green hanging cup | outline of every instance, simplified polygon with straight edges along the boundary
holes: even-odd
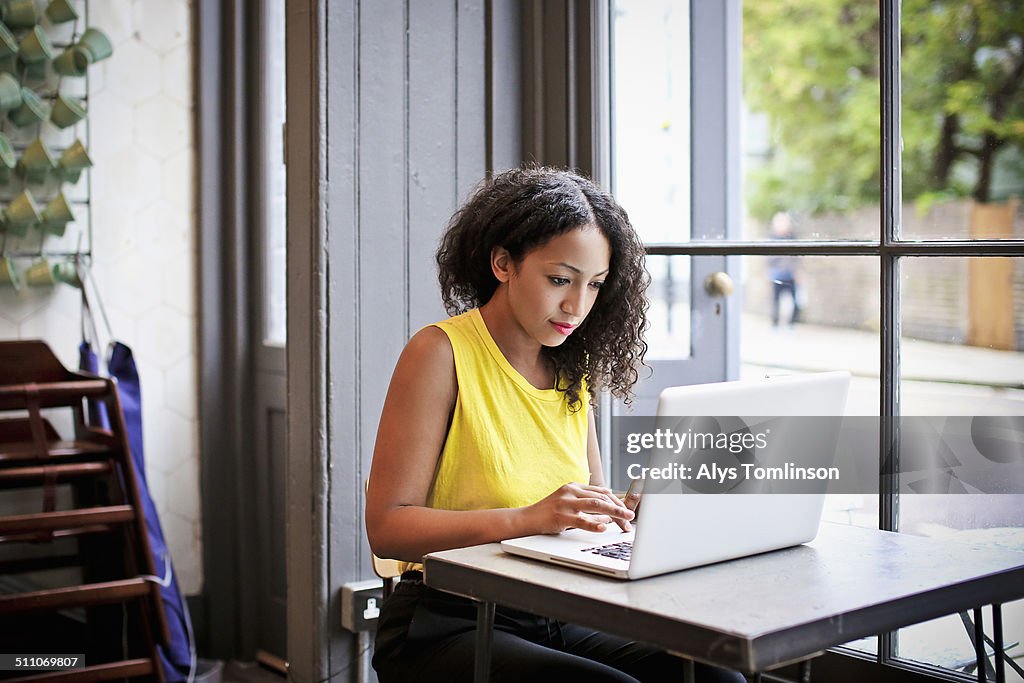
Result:
[[[92,64],[98,62],[111,56],[113,52],[113,46],[109,38],[101,30],[94,28],[89,28],[82,35],[77,43],[76,47],[84,51],[88,59],[88,63]]]
[[[73,46],[68,48],[52,61],[52,65],[56,73],[64,76],[81,77],[85,75],[89,61],[88,53],[84,50]]]
[[[74,8],[68,0],[52,0],[45,9],[45,14],[53,24],[58,24],[73,21],[79,17]]]
[[[26,271],[25,278],[28,285],[34,287],[46,287],[56,285],[56,279],[54,276],[53,268],[46,257],[42,257],[31,265]]]
[[[9,0],[0,10],[0,16],[7,25],[12,28],[29,28],[33,27],[38,23],[33,0]]]
[[[16,55],[0,58],[0,73],[6,73],[18,78],[19,76],[19,66],[18,59]]]
[[[16,154],[10,140],[0,132],[0,184],[5,184],[10,181],[11,172],[16,166]]]
[[[18,43],[13,33],[9,30],[7,26],[0,22],[0,58],[10,57],[17,54],[19,48]]]
[[[21,237],[26,236],[30,228],[39,222],[41,217],[33,199],[27,191],[23,192],[13,199],[3,211],[7,233],[14,236]]]
[[[22,61],[27,64],[31,64],[39,62],[44,62],[53,58],[53,48],[42,27],[36,25],[29,31],[25,35],[20,42],[18,54]]]
[[[81,141],[76,139],[74,143],[62,154],[58,161],[58,168],[61,178],[65,181],[73,184],[78,182],[82,171],[93,166],[93,162],[90,158],[84,145]]]
[[[23,81],[44,81],[47,76],[47,60],[37,61],[38,62],[23,63]]]
[[[0,73],[0,111],[9,111],[18,108],[23,102],[20,84],[10,73]]]
[[[41,183],[45,181],[47,176],[55,169],[56,165],[48,148],[41,138],[37,138],[23,153],[16,166],[16,172],[30,183]]]
[[[83,119],[86,115],[86,110],[82,105],[81,101],[67,96],[62,93],[57,96],[57,98],[51,110],[50,120],[58,127],[63,129],[71,126]]]
[[[16,291],[20,290],[20,282],[13,261],[10,256],[5,255],[0,260],[0,286],[11,286]]]
[[[81,289],[82,283],[78,275],[78,269],[75,261],[64,261],[53,266],[52,271],[54,277],[56,281]]]
[[[75,218],[71,208],[64,194],[60,192],[54,199],[49,202],[42,212],[42,219],[41,221],[43,229],[46,233],[63,236],[65,232],[67,224],[75,220]]]
[[[49,117],[49,113],[48,108],[34,92],[30,89],[22,87],[21,90],[22,102],[21,106],[13,110],[8,113],[8,118],[15,126],[24,127],[35,124]]]

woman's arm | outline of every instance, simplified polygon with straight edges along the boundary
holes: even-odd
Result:
[[[553,533],[569,527],[601,531],[608,519],[633,516],[608,490],[598,486],[566,484],[538,503],[522,508],[473,511],[445,511],[426,507],[426,500],[448,429],[458,390],[452,348],[445,332],[430,326],[417,333],[402,352],[391,381],[378,428],[366,504],[366,528],[371,547],[377,556],[417,562],[427,553],[539,533]]]
[[[591,408],[588,412],[588,427],[587,454],[590,473],[590,485],[605,488],[604,474],[593,408]],[[625,531],[629,531],[631,527],[629,521],[625,519],[615,519],[609,521],[614,521]],[[630,505],[631,500],[627,499],[623,501],[626,507],[631,510],[635,510],[636,502]]]

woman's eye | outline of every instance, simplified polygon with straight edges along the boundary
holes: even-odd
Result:
[[[569,279],[560,277],[549,277],[550,281],[557,286],[564,286],[569,284]]]
[[[590,283],[590,286],[595,289],[599,289],[603,286],[604,282],[602,281],[596,281]]]

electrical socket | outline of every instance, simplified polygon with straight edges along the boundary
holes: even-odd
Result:
[[[381,578],[363,581],[342,584],[341,617],[343,627],[352,632],[375,631],[383,597],[383,587]]]

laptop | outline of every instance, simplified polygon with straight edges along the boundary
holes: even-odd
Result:
[[[824,483],[816,493],[746,493],[731,495],[688,493],[649,493],[644,496],[638,520],[631,531],[624,532],[612,523],[602,534],[575,529],[556,534],[530,536],[503,541],[500,548],[509,553],[621,579],[637,579],[798,545],[812,540],[816,536],[824,502]],[[657,413],[660,420],[675,416],[821,416],[837,418],[814,423],[823,426],[802,439],[801,447],[816,453],[816,466],[833,464],[839,432],[839,418],[844,414],[850,379],[848,372],[830,372],[778,377],[752,381],[740,381],[666,388],[659,397]],[[665,465],[668,459],[678,462],[680,456],[652,451],[649,466]]]

